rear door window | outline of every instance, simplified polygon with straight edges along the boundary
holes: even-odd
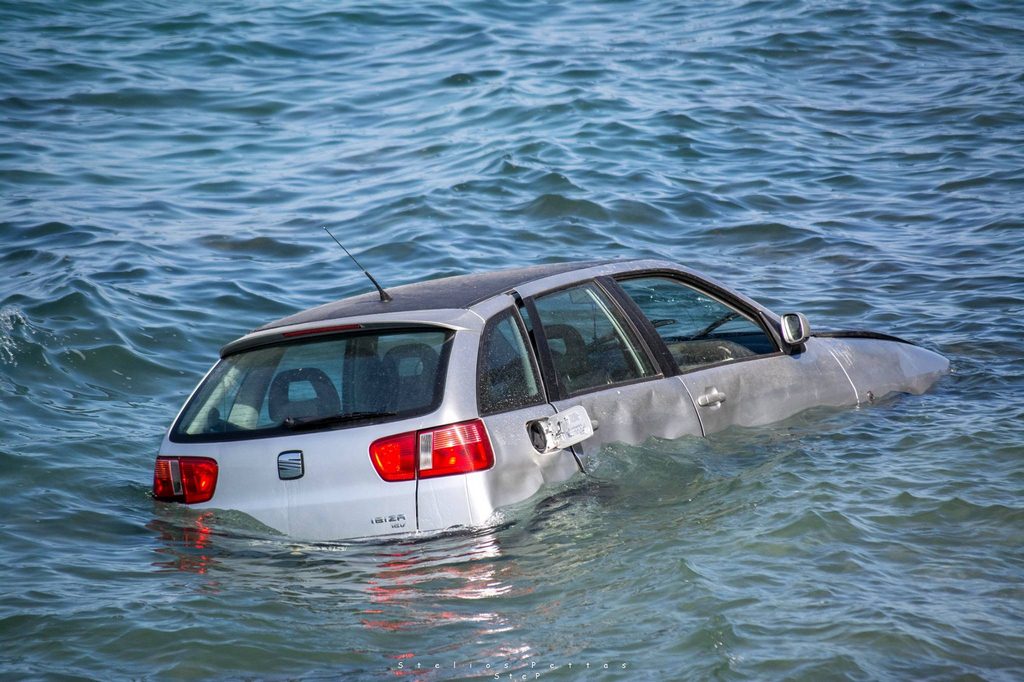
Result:
[[[625,318],[606,295],[595,283],[589,283],[540,296],[533,303],[543,329],[548,352],[562,396],[566,397],[603,387],[637,380],[657,374],[651,362]]]
[[[668,277],[655,276],[623,280],[617,282],[647,317],[663,340],[681,371],[688,371],[711,365],[777,352],[777,346],[763,328],[740,311],[701,291]]]
[[[419,329],[353,333],[340,336],[320,337],[249,350],[224,358],[209,375],[186,406],[172,430],[171,439],[179,441],[225,440],[275,435],[307,426],[333,428],[351,421],[408,417],[432,411],[441,401],[451,331],[437,329]]]
[[[493,414],[539,404],[544,401],[538,372],[535,363],[514,312],[510,309],[490,319],[482,335],[478,365],[478,402],[481,415]]]

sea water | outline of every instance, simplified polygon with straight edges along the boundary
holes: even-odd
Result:
[[[606,2],[130,2],[0,2],[0,678],[164,679],[750,679],[1021,679],[1024,674],[1024,13],[1016,0]],[[385,286],[447,275],[566,260],[660,257],[703,270],[782,312],[803,311],[816,329],[872,329],[899,335],[950,357],[953,373],[926,395],[897,397],[856,409],[810,412],[769,427],[601,451],[585,476],[502,513],[493,526],[468,533],[376,543],[304,543],[268,532],[243,515],[170,510],[149,498],[153,463],[163,432],[222,345],[268,320],[370,288],[319,227],[328,225]]]

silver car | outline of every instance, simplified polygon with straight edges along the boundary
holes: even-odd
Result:
[[[867,332],[811,332],[805,317],[796,313],[778,316],[752,300],[692,270],[658,260],[555,264],[439,279],[397,287],[389,295],[366,294],[323,305],[268,324],[224,346],[220,360],[197,387],[167,433],[155,464],[154,498],[193,507],[238,510],[287,535],[308,540],[346,539],[430,531],[486,524],[499,508],[527,499],[547,484],[565,481],[583,471],[595,451],[607,442],[640,443],[650,437],[705,436],[731,426],[763,425],[815,406],[858,405],[895,392],[922,393],[950,368],[939,354],[890,336]]]

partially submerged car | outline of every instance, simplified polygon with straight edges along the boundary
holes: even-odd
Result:
[[[220,360],[194,391],[164,438],[154,473],[154,498],[195,507],[240,510],[279,532],[309,540],[348,539],[485,524],[498,508],[527,499],[547,484],[565,481],[584,469],[588,458],[605,443],[711,434],[732,425],[753,426],[780,420],[811,407],[857,405],[897,392],[922,393],[949,369],[949,362],[938,354],[891,336],[867,332],[812,333],[803,314],[777,315],[752,300],[691,270],[661,260],[563,263],[432,280],[337,301],[268,324],[224,346]]]

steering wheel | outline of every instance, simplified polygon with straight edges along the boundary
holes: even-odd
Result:
[[[695,334],[684,339],[688,341],[696,340],[707,337],[710,334],[724,324],[736,318],[740,317],[740,313],[735,311],[730,311],[729,313],[717,319]]]

